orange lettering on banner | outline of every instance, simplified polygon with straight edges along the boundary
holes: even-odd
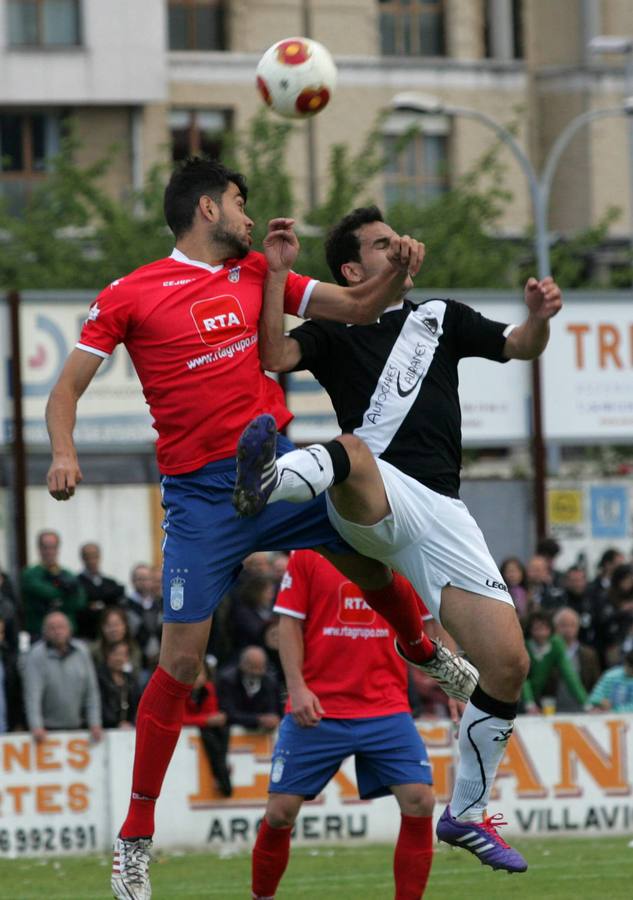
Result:
[[[507,745],[505,754],[497,772],[497,779],[511,776],[516,779],[516,792],[519,797],[543,797],[547,796],[548,791],[540,779],[528,751],[516,729]],[[499,795],[497,790],[495,798]]]
[[[268,783],[269,779],[268,766],[270,762],[272,747],[270,735],[264,734],[231,735],[230,746],[230,753],[252,753],[257,763],[266,763],[266,772],[256,773],[250,785],[235,785],[230,803],[244,801],[257,804],[265,804],[268,796]],[[218,801],[224,799],[217,789],[204,748],[198,736],[192,736],[189,740],[191,746],[197,751],[198,791],[188,796],[188,802],[192,807],[201,808],[217,805]]]
[[[73,768],[81,770],[87,767],[90,762],[89,740],[82,738],[71,739],[68,743],[68,765]]]
[[[565,722],[554,722],[553,727],[558,732],[560,743],[560,782],[554,786],[555,796],[581,796],[583,791],[578,782],[577,763],[581,762],[588,773],[607,795],[625,795],[630,793],[631,789],[627,779],[625,737],[627,729],[627,722],[620,720],[611,720],[606,723],[610,738],[610,753],[606,752],[600,747],[587,727]]]
[[[61,762],[55,758],[56,754],[56,748],[60,747],[62,741],[49,738],[45,741],[37,744],[35,753],[36,767],[39,770],[58,770],[62,768]]]
[[[454,781],[454,763],[452,754],[448,755],[444,754],[432,754],[430,758],[432,768],[434,792],[438,800],[443,801],[449,800],[452,793]]]
[[[590,328],[588,324],[567,324],[567,331],[573,334],[575,338],[575,364],[577,369],[583,369],[585,364],[585,359],[583,337],[589,332]]]
[[[68,805],[70,810],[74,812],[85,812],[89,807],[89,789],[88,785],[79,783],[74,783],[68,786]]]
[[[451,745],[451,738],[452,726],[439,724],[429,725],[424,724],[422,725],[417,725],[417,729],[425,744],[429,747],[447,747]]]
[[[31,748],[32,744],[30,738],[26,741],[6,742],[2,744],[3,758],[3,771],[8,772],[12,772],[15,764],[25,771],[29,771],[31,767]]]
[[[358,790],[356,784],[349,779],[340,769],[335,775],[333,779],[338,785],[340,793],[340,799],[344,802],[348,802],[352,801],[357,802],[359,801]]]
[[[24,796],[30,793],[30,787],[26,786],[10,786],[5,789],[7,795],[13,798],[14,804],[14,813],[19,814],[24,812],[23,801]]]
[[[54,795],[62,790],[62,785],[38,785],[35,789],[35,806],[36,812],[47,814],[59,813],[63,811],[62,805],[56,802]]]
[[[619,355],[620,334],[616,326],[608,324],[600,324],[598,327],[598,346],[599,364],[600,368],[607,368],[607,359],[611,358],[616,368],[624,368],[623,363]]]

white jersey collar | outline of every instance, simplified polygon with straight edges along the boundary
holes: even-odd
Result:
[[[220,271],[224,268],[224,263],[217,266],[212,266],[204,262],[196,260],[193,260],[188,257],[181,251],[175,247],[169,257],[181,263],[202,268],[212,273],[216,273]]]

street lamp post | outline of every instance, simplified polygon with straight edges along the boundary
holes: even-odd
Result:
[[[633,97],[627,98],[621,106],[592,110],[584,113],[571,120],[555,141],[546,159],[541,175],[537,174],[528,156],[510,131],[485,113],[471,108],[443,104],[439,99],[411,92],[405,92],[395,96],[392,101],[392,108],[402,111],[411,111],[423,114],[440,114],[477,120],[493,131],[509,148],[519,163],[527,179],[531,199],[535,232],[534,245],[539,280],[551,274],[548,223],[549,202],[554,175],[562,154],[578,130],[593,121],[612,116],[630,116],[633,123]],[[532,362],[532,442],[535,488],[535,503],[537,538],[544,537],[546,528],[545,497],[545,445],[542,425],[540,363],[537,359]]]
[[[600,35],[592,38],[588,44],[588,48],[591,53],[598,55],[614,55],[623,56],[626,60],[624,68],[624,92],[627,99],[633,95],[633,38],[620,36]],[[633,116],[629,120],[629,212],[630,245],[633,252]]]

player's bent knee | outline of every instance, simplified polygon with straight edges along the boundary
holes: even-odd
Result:
[[[301,802],[296,798],[281,794],[271,794],[267,807],[265,817],[271,828],[284,828],[293,826],[301,806]]]
[[[177,651],[161,659],[160,665],[174,678],[182,683],[189,684],[194,682],[200,670],[202,663],[201,657],[198,653],[190,651]]]

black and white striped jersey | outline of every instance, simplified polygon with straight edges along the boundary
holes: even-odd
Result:
[[[461,358],[478,356],[504,363],[503,349],[510,326],[489,320],[462,303],[451,300],[430,299],[417,306],[405,303],[403,307],[385,313],[377,323],[367,326],[349,326],[323,321],[308,321],[290,333],[300,346],[303,358],[296,370],[310,370],[330,395],[342,432],[356,434],[365,441],[373,453],[435,491],[453,497],[458,497],[461,465],[461,412],[458,394],[458,363]]]

